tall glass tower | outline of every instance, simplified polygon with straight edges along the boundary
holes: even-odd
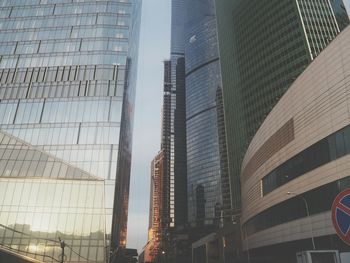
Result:
[[[219,225],[223,218],[230,213],[230,192],[228,174],[225,131],[223,112],[221,77],[219,54],[218,50],[217,27],[213,0],[192,0],[186,2],[188,13],[186,18],[185,35],[186,81],[186,117],[187,139],[187,173],[188,183],[187,187],[188,195],[188,221],[192,226]]]
[[[134,106],[141,0],[86,1],[66,0],[5,0],[0,2],[0,130],[2,139],[0,147],[0,194],[4,195],[0,202],[0,245],[45,261],[51,261],[59,256],[58,236],[71,248],[66,250],[66,262],[104,262],[108,256],[108,250],[125,247]]]
[[[172,0],[171,42],[171,54],[170,63],[165,71],[170,70],[170,75],[166,75],[170,81],[169,85],[165,85],[165,97],[168,98],[166,107],[167,123],[162,124],[167,126],[167,134],[163,134],[163,147],[168,148],[168,155],[166,152],[166,173],[168,177],[170,189],[169,194],[169,226],[172,227],[182,226],[187,223],[187,201],[186,188],[187,176],[186,153],[186,121],[185,88],[185,64],[184,25],[184,20],[186,16],[185,0]]]

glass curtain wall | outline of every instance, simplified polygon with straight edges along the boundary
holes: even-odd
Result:
[[[217,224],[224,218],[223,212],[230,212],[230,193],[228,181],[228,171],[227,164],[224,160],[226,155],[226,143],[221,90],[221,74],[218,50],[217,27],[213,1],[192,0],[187,2],[187,14],[185,35],[186,59],[186,113],[187,141],[188,211],[189,221],[192,225]]]
[[[0,247],[47,262],[59,262],[62,253],[59,238],[65,241],[66,245],[65,254],[65,262],[105,262],[106,256],[106,216],[104,206],[105,201],[104,188],[105,184],[103,179],[96,177],[26,143],[0,130]]]
[[[103,200],[103,212],[104,220],[101,232],[105,243],[103,257],[98,257],[101,262],[106,258],[108,247],[125,246],[132,136],[138,43],[141,6],[141,0],[86,1],[66,0],[3,0],[0,5],[0,129],[24,141],[31,146],[55,157],[97,178],[103,191],[92,198]],[[0,223],[6,226],[17,224],[16,217]],[[53,185],[58,183],[53,176]],[[6,175],[1,172],[0,179]],[[111,238],[113,216],[113,234]],[[67,261],[76,259],[68,257]],[[88,192],[89,197],[94,193]],[[87,251],[84,257],[88,257]]]

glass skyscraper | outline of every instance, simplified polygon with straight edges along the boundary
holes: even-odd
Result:
[[[224,218],[224,214],[230,213],[230,193],[228,175],[225,130],[223,114],[220,62],[218,48],[217,30],[214,1],[191,0],[186,2],[187,14],[185,28],[186,86],[186,117],[187,139],[187,175],[188,181],[187,185],[188,197],[188,220],[192,226],[211,225],[218,224]]]
[[[161,208],[160,215],[161,229],[157,231],[160,238],[161,249],[167,262],[191,262],[191,243],[214,230],[214,226],[219,224],[220,219],[224,218],[225,211],[230,212],[230,195],[225,138],[224,116],[218,53],[216,25],[213,2],[209,1],[188,0],[172,0],[171,39],[171,47],[170,60],[164,61],[164,98],[162,122],[162,139],[161,150],[163,154],[163,171],[161,185]]]
[[[167,122],[162,124],[167,126],[167,133],[163,133],[163,146],[168,150],[165,154],[165,173],[169,180],[169,185],[170,189],[169,194],[169,227],[184,226],[187,222],[187,193],[186,188],[187,176],[186,153],[186,122],[185,87],[185,59],[184,54],[185,50],[184,39],[184,20],[186,16],[185,0],[172,0],[171,40],[171,50],[170,63],[165,70],[166,74],[171,73],[167,76],[170,81],[169,85],[165,85],[165,96],[167,99],[164,110],[167,111]]]
[[[45,261],[58,259],[60,251],[58,237],[62,238],[71,249],[66,249],[66,261],[85,262],[104,262],[108,256],[108,250],[125,246],[131,154],[132,134],[141,0],[88,1],[60,0],[5,0],[0,2],[0,130],[2,139],[0,147],[0,194],[4,195],[0,202],[0,244],[8,248]]]

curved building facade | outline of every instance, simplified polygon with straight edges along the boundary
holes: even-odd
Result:
[[[187,178],[188,206],[188,221],[193,225],[215,224],[221,217],[222,211],[230,209],[230,196],[226,157],[225,130],[224,124],[221,85],[221,76],[218,50],[217,29],[214,5],[214,1],[195,0],[187,2],[186,38],[185,42],[186,68],[186,116],[187,138]]]
[[[342,1],[316,0],[259,0],[251,1],[239,0],[235,1],[227,0],[216,0],[216,7],[222,76],[228,151],[230,178],[232,198],[232,207],[236,214],[240,213],[241,204],[240,195],[240,182],[239,178],[242,160],[252,138],[265,118],[294,81],[312,61],[338,34],[349,22],[344,16],[345,10]]]
[[[252,256],[261,257],[265,255],[275,255],[278,262],[296,262],[296,251],[315,249],[319,250],[334,249],[345,251],[349,250],[335,234],[335,230],[332,225],[330,209],[335,196],[344,189],[350,187],[350,92],[350,53],[348,47],[350,43],[350,28],[348,27],[323,51],[317,57],[295,81],[266,118],[252,140],[245,155],[241,168],[242,214],[242,225],[244,250],[249,251]]]

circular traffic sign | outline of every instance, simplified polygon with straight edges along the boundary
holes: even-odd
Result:
[[[334,201],[332,207],[332,217],[333,225],[335,229],[337,234],[346,244],[350,246],[350,189],[346,189],[346,190],[337,195],[337,196]]]

